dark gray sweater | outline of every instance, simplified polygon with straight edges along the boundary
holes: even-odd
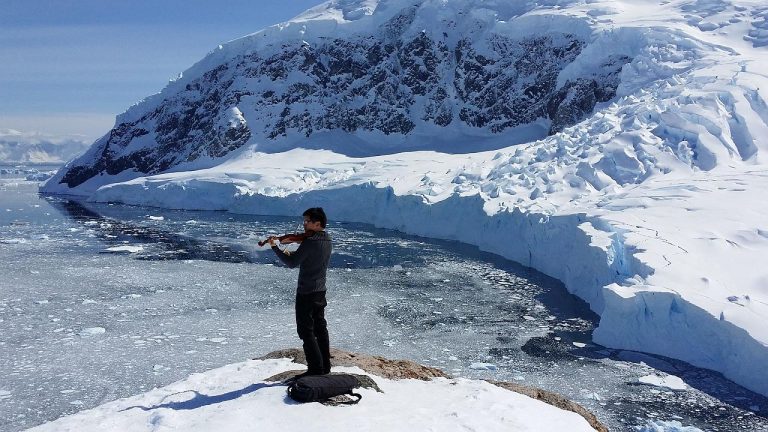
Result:
[[[272,249],[280,259],[284,263],[290,268],[294,268],[300,266],[298,281],[297,293],[302,294],[324,291],[326,290],[326,274],[330,258],[332,248],[332,244],[330,235],[324,231],[318,231],[311,237],[302,241],[298,249],[290,254],[286,254],[277,247],[273,245]]]

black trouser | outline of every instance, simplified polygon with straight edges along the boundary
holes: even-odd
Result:
[[[308,368],[308,373],[313,374],[329,373],[331,368],[330,358],[329,337],[327,329],[327,323],[324,316],[324,310],[327,304],[325,291],[306,294],[297,294],[295,307],[296,313],[297,332],[303,343],[303,349],[306,357]]]

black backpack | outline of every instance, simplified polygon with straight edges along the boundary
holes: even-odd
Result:
[[[360,381],[355,377],[351,375],[341,374],[336,375],[316,375],[304,376],[290,383],[287,391],[289,396],[293,399],[299,402],[317,402],[324,401],[335,396],[344,395],[356,396],[358,400],[342,402],[338,402],[344,404],[357,404],[363,396],[353,392],[353,388],[360,387]]]

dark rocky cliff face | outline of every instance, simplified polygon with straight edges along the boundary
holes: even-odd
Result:
[[[450,128],[458,123],[500,134],[512,127],[528,124],[542,118],[551,119],[551,134],[584,119],[598,103],[614,97],[620,69],[630,59],[610,58],[598,76],[584,76],[557,89],[557,77],[561,70],[575,59],[586,43],[570,34],[533,35],[523,39],[513,39],[493,34],[478,42],[466,38],[449,47],[447,28],[437,40],[422,32],[409,39],[398,37],[410,24],[415,11],[407,9],[370,35],[346,39],[331,39],[313,45],[297,42],[274,47],[268,54],[243,54],[206,72],[132,122],[119,124],[106,136],[96,143],[96,159],[76,161],[61,180],[72,188],[101,173],[114,174],[130,169],[147,174],[162,172],[180,163],[206,158],[219,158],[242,146],[253,137],[268,142],[299,136],[309,139],[318,131],[337,130],[349,133],[372,132],[388,135],[407,136],[419,126]]]

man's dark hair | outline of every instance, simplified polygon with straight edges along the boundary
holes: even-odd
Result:
[[[327,219],[326,215],[322,207],[315,207],[314,208],[310,208],[306,210],[303,214],[303,216],[308,217],[311,222],[319,222],[324,229],[326,227]]]

